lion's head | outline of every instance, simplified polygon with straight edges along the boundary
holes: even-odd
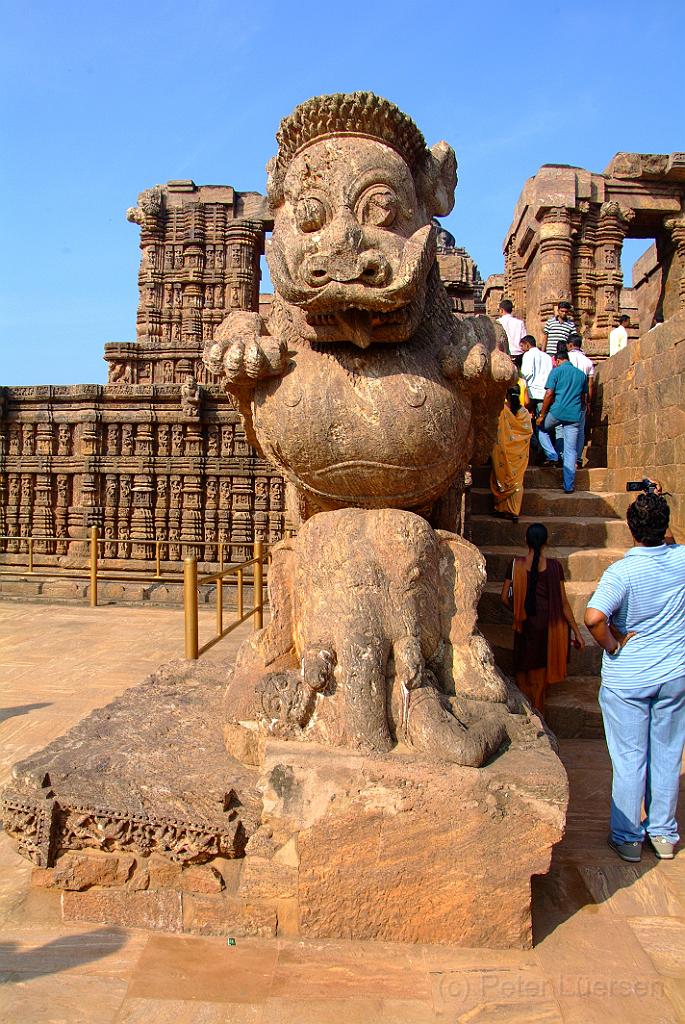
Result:
[[[417,126],[392,103],[366,92],[316,97],[301,105],[282,123],[278,134],[279,152],[269,165],[268,196],[274,215],[274,231],[267,256],[276,294],[290,306],[299,308],[298,325],[311,341],[352,343],[364,348],[373,342],[400,343],[414,334],[423,314],[428,274],[435,261],[435,229],[431,225],[432,216],[447,214],[453,207],[457,163],[453,151],[444,141],[429,150]]]

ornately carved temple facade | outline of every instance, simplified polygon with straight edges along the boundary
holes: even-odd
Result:
[[[240,193],[227,186],[197,186],[191,181],[175,181],[145,191],[126,216],[141,227],[141,254],[136,342],[107,344],[108,384],[0,388],[0,538],[0,560],[25,562],[25,538],[33,535],[36,561],[65,564],[83,560],[88,526],[99,525],[103,540],[99,555],[112,564],[125,560],[129,567],[154,556],[154,540],[165,541],[162,560],[176,563],[188,554],[215,563],[222,543],[226,562],[250,559],[253,540],[277,541],[286,529],[284,480],[248,445],[238,417],[225,393],[201,363],[204,343],[231,309],[260,309],[260,264],[265,234],[273,227],[265,198],[257,193]],[[440,232],[438,258],[456,316],[479,313],[481,281],[474,263],[447,232]]]

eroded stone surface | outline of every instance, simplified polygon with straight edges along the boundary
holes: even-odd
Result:
[[[241,856],[258,817],[260,804],[253,773],[231,760],[223,747],[219,722],[223,671],[206,664],[170,663],[103,709],[96,710],[64,736],[13,768],[13,782],[3,795],[4,829],[17,840],[21,852],[39,865],[49,866],[60,853],[70,850],[97,850],[129,853],[145,857],[154,852],[181,864],[200,863],[219,857]],[[156,873],[172,871],[155,861]]]
[[[330,751],[307,745],[269,741],[266,751],[263,828],[273,835],[296,835],[299,860],[297,892],[300,932],[303,936],[361,938],[501,947],[530,945],[530,877],[548,871],[552,847],[563,833],[567,794],[565,773],[546,736],[537,734],[536,719],[519,718],[518,735],[510,749],[485,768],[479,770],[429,762],[405,755],[377,758]]]

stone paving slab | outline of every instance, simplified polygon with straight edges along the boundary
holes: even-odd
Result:
[[[390,1024],[560,1024],[652,1021],[667,1024],[685,1019],[685,853],[662,863],[646,850],[640,865],[622,865],[606,847],[610,768],[602,740],[562,740],[560,753],[570,775],[571,801],[566,839],[556,849],[550,874],[534,880],[534,949],[526,951],[479,950],[364,942],[239,939],[232,947],[222,938],[180,936],[62,922],[58,893],[30,888],[31,866],[19,857],[6,836],[0,836],[0,1020],[19,1024]],[[13,762],[41,748],[97,706],[103,705],[165,661],[182,656],[183,622],[178,609],[87,608],[17,604],[0,606],[0,777],[4,782]],[[251,629],[248,623],[206,656],[223,661]],[[213,616],[208,612],[201,626],[210,636]]]

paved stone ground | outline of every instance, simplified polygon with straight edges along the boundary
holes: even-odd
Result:
[[[552,872],[534,884],[535,949],[528,951],[492,951],[366,943],[240,940],[231,948],[222,939],[176,936],[61,922],[58,895],[29,887],[30,868],[0,833],[0,998],[0,1020],[9,1024],[200,1024],[468,1024],[605,1024],[609,1021],[667,1024],[685,1020],[685,851],[672,862],[659,862],[648,852],[637,867],[620,863],[605,846],[610,771],[603,741],[571,740],[562,743],[562,756],[570,775],[571,797],[567,835],[555,853]],[[0,783],[6,778],[12,763],[56,737],[94,707],[103,704],[162,662],[182,655],[182,616],[180,610],[60,607],[31,604],[0,604]],[[249,623],[207,655],[222,658],[250,629]],[[213,622],[206,612],[200,628],[208,638]]]

